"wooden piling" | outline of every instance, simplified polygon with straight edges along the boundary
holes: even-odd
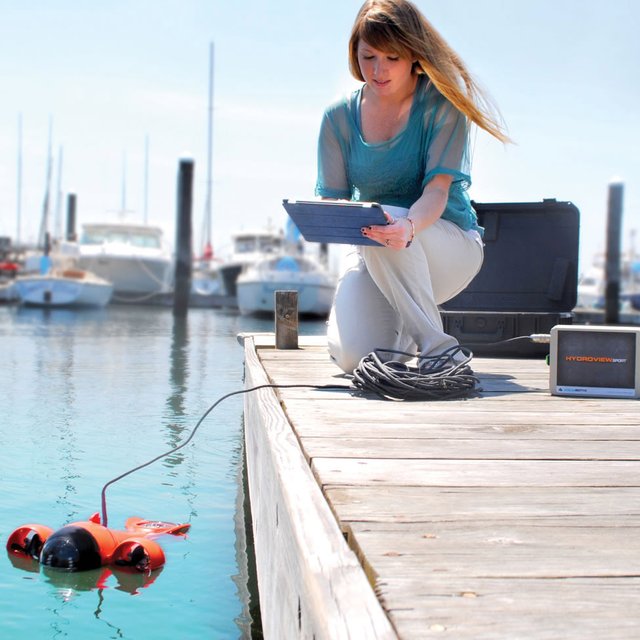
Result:
[[[298,291],[280,290],[274,292],[275,300],[275,327],[276,349],[298,349]]]
[[[69,193],[67,197],[67,209],[66,232],[66,241],[73,242],[77,241],[76,224],[76,206],[77,202],[75,193]]]
[[[191,286],[192,264],[192,199],[194,164],[192,159],[182,159],[179,165],[177,195],[176,254],[173,305],[173,316],[183,316],[187,315]]]
[[[619,320],[620,288],[620,267],[622,212],[623,182],[615,181],[609,184],[607,218],[607,242],[606,265],[605,312],[605,324],[618,324]]]

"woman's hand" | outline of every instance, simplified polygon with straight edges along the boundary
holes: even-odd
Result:
[[[402,217],[395,219],[385,211],[385,215],[388,221],[387,225],[374,225],[362,228],[362,235],[390,248],[398,250],[408,247],[411,243],[415,234],[415,229],[413,221],[408,217]]]
[[[361,230],[364,236],[390,248],[400,250],[410,245],[416,233],[423,230],[439,219],[445,209],[452,180],[452,176],[445,174],[437,174],[427,183],[420,198],[411,206],[407,217],[402,217],[395,219],[385,211],[385,215],[388,221],[388,225],[381,225],[365,227]]]

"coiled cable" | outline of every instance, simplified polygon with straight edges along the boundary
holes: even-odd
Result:
[[[362,393],[370,392],[388,400],[440,400],[467,397],[479,391],[479,380],[474,374],[469,364],[474,354],[464,346],[456,345],[435,356],[422,356],[405,352],[385,349],[377,349],[363,358],[353,372],[352,385]],[[418,357],[417,366],[412,366],[398,360],[383,361],[378,353],[390,353],[403,356],[408,360]]]

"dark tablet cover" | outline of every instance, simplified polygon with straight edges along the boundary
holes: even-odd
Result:
[[[381,246],[379,243],[365,237],[361,233],[362,227],[373,225],[384,225],[388,223],[382,208],[378,203],[370,203],[327,200],[315,200],[309,201],[284,199],[283,206],[298,228],[305,240],[313,242]]]

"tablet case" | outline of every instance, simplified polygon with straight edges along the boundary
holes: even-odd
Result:
[[[292,200],[284,199],[283,206],[300,231],[306,241],[315,242],[360,245],[381,246],[379,243],[363,236],[360,228],[371,225],[383,225],[388,223],[381,206],[377,203],[363,202],[354,202],[327,200]]]

